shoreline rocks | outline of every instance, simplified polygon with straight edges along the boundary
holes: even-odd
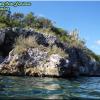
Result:
[[[60,52],[57,52],[53,54],[49,55],[48,52],[49,51],[44,51],[41,49],[37,47],[38,48],[28,48],[27,50],[20,54],[14,54],[14,50],[13,48],[6,57],[5,60],[1,55],[0,58],[0,74],[3,75],[11,75],[22,76],[26,75],[31,76],[37,76],[41,77],[42,76],[59,77],[74,77],[82,75],[93,76],[99,76],[100,74],[100,62],[98,62],[94,59],[89,58],[85,52],[82,49],[74,47],[67,47],[64,43],[60,42],[58,38],[56,36],[50,35],[46,36],[41,33],[35,32],[34,31],[34,30],[29,31],[24,29],[21,30],[13,29],[12,31],[15,33],[16,33],[16,30],[18,31],[18,36],[22,34],[26,35],[25,36],[25,37],[30,36],[34,36],[38,44],[48,48],[52,48],[54,44],[55,45],[59,48],[60,48],[65,52],[66,56],[68,52],[69,57],[62,57],[60,54]],[[3,39],[1,43],[6,42]],[[10,42],[14,41],[13,37]],[[11,44],[10,46],[13,44],[11,42]],[[24,30],[24,33],[21,33],[23,32]],[[12,48],[8,49],[10,50]],[[6,36],[6,34],[4,35]],[[3,38],[4,39],[5,37]]]
[[[65,71],[64,69],[62,71],[62,68],[65,68],[65,69],[67,68],[62,66],[65,66],[60,63],[62,63],[62,59],[64,60],[60,55],[56,54],[49,55],[51,56],[49,57],[48,57],[46,52],[39,51],[38,48],[29,48],[24,54],[20,55],[15,55],[11,56],[11,52],[8,58],[4,63],[0,64],[0,66],[2,66],[0,70],[0,74],[21,75],[37,76],[55,76],[59,77],[64,76],[62,75],[66,72]]]

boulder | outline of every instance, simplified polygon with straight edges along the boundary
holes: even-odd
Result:
[[[27,51],[22,54],[13,54],[13,50],[10,52],[8,58],[6,59],[5,60],[1,65],[0,63],[1,68],[0,66],[1,70],[0,68],[0,74],[18,75],[22,75],[37,76],[51,76],[62,77],[66,72],[67,65],[68,61],[63,58],[58,54],[53,54],[49,56],[48,57],[47,52],[40,51],[38,48],[29,48]],[[64,62],[66,63],[63,63]]]

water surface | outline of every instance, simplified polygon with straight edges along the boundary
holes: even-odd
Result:
[[[71,79],[71,80],[59,78],[49,78],[45,77],[41,78],[37,77],[20,77],[4,76],[0,76],[0,99],[12,99],[10,98],[17,99],[57,99],[80,100],[100,100],[100,78],[98,77],[81,77],[77,79]]]

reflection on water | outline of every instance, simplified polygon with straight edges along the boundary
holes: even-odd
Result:
[[[81,77],[78,79],[69,80],[65,79],[58,78],[50,78],[42,77],[44,78],[34,77],[18,77],[4,76],[0,76],[0,99],[10,98],[23,99],[27,98],[31,99],[35,98],[50,99],[70,99],[75,100],[73,99],[77,98],[77,100],[84,100],[88,99],[92,100],[100,100],[100,78],[98,77]]]

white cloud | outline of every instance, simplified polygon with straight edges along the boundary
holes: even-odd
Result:
[[[100,45],[100,40],[97,40],[96,43],[98,45]]]
[[[92,49],[99,50],[100,49],[99,46],[95,45],[91,45],[90,48]]]

